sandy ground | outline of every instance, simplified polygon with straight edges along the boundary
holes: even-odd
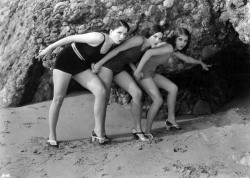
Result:
[[[250,177],[250,95],[242,95],[226,106],[219,112],[211,115],[199,116],[183,116],[177,118],[178,122],[184,129],[180,131],[166,131],[164,125],[164,120],[156,120],[154,124],[154,133],[158,138],[146,143],[132,139],[131,129],[132,123],[130,110],[116,104],[109,105],[107,115],[106,127],[108,136],[112,138],[112,142],[106,145],[101,146],[95,143],[90,143],[90,135],[94,126],[93,113],[93,103],[94,97],[88,93],[79,93],[68,96],[65,100],[62,108],[58,126],[58,138],[60,145],[59,149],[46,146],[46,139],[48,136],[48,114],[50,102],[44,102],[16,108],[0,109],[0,178],[4,177],[19,178],[38,178],[42,177],[57,178],[115,178],[119,177],[134,178],[150,178],[154,177],[175,178],[184,178],[188,177],[193,178],[205,178]],[[145,118],[141,121],[145,124]]]

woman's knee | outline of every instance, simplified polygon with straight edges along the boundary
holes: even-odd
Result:
[[[129,94],[132,96],[133,100],[141,100],[142,96],[142,92],[140,88],[137,88],[133,89],[133,91]]]
[[[152,99],[154,104],[160,107],[163,103],[163,98],[160,96],[154,96]]]
[[[100,98],[98,97],[102,98],[106,98],[106,94],[107,94],[106,90],[104,86],[96,86],[94,90],[94,91],[91,92],[95,95],[93,96]]]
[[[170,88],[170,92],[169,90],[170,93],[175,93],[175,95],[178,91],[178,86],[176,84],[172,84]]]

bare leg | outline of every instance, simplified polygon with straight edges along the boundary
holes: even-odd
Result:
[[[151,130],[153,122],[163,102],[163,100],[161,96],[160,92],[153,79],[151,78],[147,78],[139,81],[140,84],[148,95],[149,95],[153,102],[152,103],[148,111],[147,116],[147,120],[146,124],[145,133],[147,134],[151,133]]]
[[[106,89],[106,98],[105,107],[104,120],[105,122],[106,117],[106,113],[107,105],[109,101],[110,96],[110,92],[113,76],[113,71],[105,67],[102,67],[98,74],[100,79],[101,79]],[[105,124],[103,124],[104,135],[105,134],[106,134],[105,128]]]
[[[55,140],[57,139],[56,132],[56,127],[58,120],[60,109],[62,105],[64,98],[66,94],[69,82],[71,78],[71,74],[66,73],[62,71],[55,69],[53,71],[53,76],[54,90],[53,99],[50,107],[49,114],[49,131],[50,129],[49,138],[51,140]]]
[[[122,71],[122,72],[118,74],[114,77],[114,81],[122,88],[128,92],[132,97],[132,111],[134,119],[134,127],[138,133],[142,131],[141,122],[141,106],[142,92],[136,83],[133,79],[126,71]]]
[[[168,91],[168,97],[167,101],[168,107],[168,121],[175,125],[176,124],[175,115],[175,108],[176,100],[178,89],[178,88],[175,84],[165,77],[157,74],[154,78],[153,78],[155,82],[158,87],[163,89],[167,91]]]
[[[103,127],[104,129],[104,127],[105,107],[106,91],[104,86],[102,82],[98,76],[92,73],[90,69],[87,70],[82,72],[72,77],[76,80],[76,81],[80,83],[81,85],[89,90],[93,93],[95,97],[94,108],[95,126],[94,130],[97,136],[102,138],[104,134]]]

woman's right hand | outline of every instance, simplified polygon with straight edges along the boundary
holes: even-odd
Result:
[[[94,73],[98,73],[100,70],[102,66],[102,64],[99,63],[99,62],[95,64],[93,62],[91,66],[93,74]]]
[[[36,59],[40,59],[41,57],[45,55],[51,51],[51,49],[47,47],[48,48],[42,49],[44,50],[39,50],[39,53],[37,57],[36,55]]]
[[[142,72],[138,72],[137,70],[134,71],[134,75],[137,81],[138,80],[139,80],[144,77],[144,74]]]

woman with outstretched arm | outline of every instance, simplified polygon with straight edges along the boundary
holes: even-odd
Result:
[[[153,121],[159,110],[163,102],[163,100],[159,88],[163,89],[168,92],[167,104],[168,106],[168,117],[165,124],[167,130],[174,129],[179,130],[181,129],[176,122],[175,117],[175,107],[178,88],[175,84],[165,77],[161,75],[156,73],[156,67],[162,64],[168,63],[169,59],[175,59],[177,58],[184,61],[188,63],[197,64],[201,65],[204,70],[208,70],[209,65],[207,65],[203,62],[195,59],[191,57],[184,54],[189,45],[191,36],[187,29],[183,28],[177,28],[174,33],[172,37],[169,41],[169,43],[161,43],[156,47],[152,49],[147,50],[140,61],[137,67],[133,67],[134,71],[134,75],[139,79],[138,82],[146,92],[151,98],[153,102],[150,107],[147,114],[147,120],[146,124],[145,133],[149,135],[153,138],[154,137],[151,132]],[[143,73],[143,77],[141,79],[141,72]]]
[[[69,44],[57,56],[54,69],[53,70],[53,80],[54,88],[53,98],[49,112],[49,138],[47,141],[48,145],[58,147],[56,131],[56,126],[58,121],[60,109],[66,94],[69,83],[71,78],[75,79],[78,83],[92,92],[95,96],[94,109],[95,127],[92,133],[92,141],[97,141],[102,144],[107,140],[104,126],[105,116],[106,89],[99,77],[91,72],[91,63],[97,62],[105,56],[110,50],[113,44],[119,44],[124,39],[126,34],[129,30],[128,24],[122,20],[114,20],[111,24],[109,34],[97,32],[91,32],[84,34],[74,35],[66,37],[50,45],[39,53],[38,58],[42,57],[56,48],[62,46]]]

